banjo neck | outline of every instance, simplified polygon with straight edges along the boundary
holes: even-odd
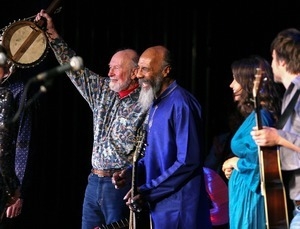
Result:
[[[61,0],[53,0],[55,1],[51,1],[53,2],[47,7],[46,12],[50,15],[54,14],[57,9],[59,9],[59,7]],[[36,25],[40,27],[41,28],[42,28],[45,22],[45,20],[40,20],[36,22]]]

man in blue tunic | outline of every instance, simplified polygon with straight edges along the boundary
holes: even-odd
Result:
[[[201,149],[202,129],[201,124],[202,120],[201,111],[201,107],[196,98],[186,90],[178,85],[176,81],[170,75],[172,69],[171,64],[170,52],[163,46],[156,46],[148,48],[144,51],[139,60],[137,77],[142,88],[139,101],[146,110],[150,107],[147,125],[147,136],[146,141],[145,156],[139,160],[137,168],[138,178],[144,173],[143,182],[138,181],[138,195],[132,197],[130,192],[123,198],[127,201],[127,205],[134,211],[135,204],[142,201],[147,203],[149,207],[153,229],[178,229],[182,228],[197,229],[201,228],[206,229],[211,227],[208,198],[205,189],[203,173],[203,157]],[[117,188],[122,186],[131,174],[130,168],[121,172],[115,173],[113,177],[113,182]]]

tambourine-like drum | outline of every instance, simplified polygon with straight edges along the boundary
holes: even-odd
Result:
[[[46,34],[42,27],[44,21],[40,20],[37,22],[33,22],[32,20],[35,16],[22,20],[16,21],[12,23],[4,28],[1,36],[0,41],[4,48],[6,49],[8,61],[11,66],[16,66],[20,68],[33,67],[40,63],[47,55],[49,46]],[[59,7],[61,0],[54,0],[46,10],[49,14],[55,13],[59,13],[62,7]]]
[[[33,22],[24,20],[22,21],[18,21],[11,24],[5,29],[2,35],[2,44],[6,50],[8,59],[13,62],[16,66],[21,68],[32,67],[38,64],[45,58],[48,51],[48,45],[47,38],[44,31],[37,25]]]

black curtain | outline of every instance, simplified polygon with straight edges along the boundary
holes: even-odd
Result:
[[[129,47],[141,52],[149,46],[161,44],[167,46],[174,55],[174,70],[179,84],[192,92],[202,105],[204,123],[205,153],[207,153],[214,135],[228,130],[227,121],[227,114],[234,106],[232,99],[232,92],[229,87],[232,77],[230,69],[231,62],[242,57],[258,54],[271,61],[269,46],[272,40],[279,31],[288,27],[299,28],[298,7],[288,2],[274,1],[270,4],[258,3],[251,1],[241,1],[235,4],[227,1],[218,1],[194,4],[181,2],[181,4],[167,1],[131,3],[127,1],[117,1],[105,2],[94,0],[82,1],[78,0],[66,1],[61,0],[62,11],[53,15],[57,29],[71,47],[83,58],[85,66],[102,75],[107,75],[109,60],[113,53],[120,48]],[[54,78],[47,86],[47,91],[35,101],[36,110],[34,120],[34,139],[35,153],[30,165],[33,172],[30,200],[27,213],[28,228],[80,228],[82,200],[87,179],[91,166],[90,160],[92,147],[92,114],[87,104],[64,74]],[[53,1],[47,0],[30,0],[24,1],[10,0],[3,3],[0,19],[0,27],[5,33],[5,27],[11,23],[33,16],[42,8],[46,9]],[[30,77],[59,65],[50,49],[45,59],[37,66],[23,70],[26,77]]]

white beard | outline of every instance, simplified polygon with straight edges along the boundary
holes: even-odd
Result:
[[[121,92],[119,91],[125,90],[129,87],[132,82],[132,81],[130,78],[125,81],[120,83],[119,81],[116,82],[110,81],[109,84],[110,89],[116,92]]]
[[[139,96],[139,100],[138,100],[142,107],[143,111],[145,111],[149,109],[152,104],[152,103],[154,99],[154,92],[152,87],[145,89],[142,88]]]

